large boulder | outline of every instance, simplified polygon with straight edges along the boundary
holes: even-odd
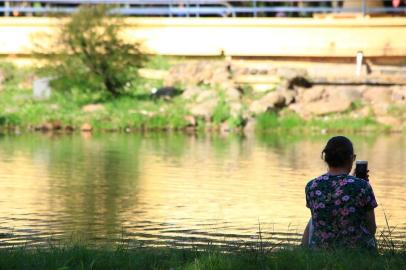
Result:
[[[325,91],[325,88],[320,86],[315,86],[315,87],[307,89],[303,89],[303,88],[299,90],[299,96],[300,102],[304,103],[305,104],[317,101],[322,99],[324,95]]]
[[[306,113],[310,113],[310,114],[318,116],[330,114],[335,113],[341,113],[346,111],[350,109],[351,107],[352,102],[348,100],[337,101],[331,100],[322,100],[320,101],[313,102],[311,103],[305,104],[305,109]]]
[[[218,103],[218,99],[210,99],[200,103],[191,105],[188,107],[192,115],[196,117],[203,117],[206,121],[210,121],[216,107]]]
[[[379,116],[384,116],[389,114],[391,104],[388,102],[383,102],[381,103],[374,103],[370,106],[372,106],[372,110],[374,114],[374,115]]]
[[[392,89],[388,87],[372,87],[363,92],[363,99],[367,102],[368,102],[372,104],[387,103],[391,103]]]
[[[325,96],[328,100],[340,102],[345,101],[353,102],[358,101],[362,99],[362,90],[358,88],[344,87],[340,86],[342,87],[327,87],[325,90]]]
[[[266,112],[267,110],[275,108],[281,108],[286,105],[285,104],[285,97],[278,92],[277,91],[273,92],[270,92],[260,99],[252,102],[249,108],[250,113],[254,114],[254,115]]]
[[[206,90],[202,91],[197,95],[196,100],[197,103],[201,103],[207,100],[219,99],[218,98],[218,93],[216,91],[212,90]]]
[[[234,87],[228,87],[228,88],[224,90],[224,92],[226,100],[230,102],[235,101],[239,101],[241,98],[241,94],[239,90]]]
[[[320,116],[335,113],[342,113],[350,109],[353,102],[361,100],[362,96],[362,92],[361,89],[348,87],[326,86],[316,86],[309,89],[299,89],[299,94],[297,98],[300,104],[292,104],[289,108],[305,118],[309,117],[311,115]]]
[[[286,106],[295,102],[297,98],[298,93],[297,90],[291,89],[289,89],[285,87],[278,87],[276,91],[282,96],[283,96],[285,100],[285,104]]]
[[[188,100],[192,100],[196,98],[203,90],[201,88],[193,86],[194,87],[189,87],[186,89],[184,91],[181,96],[183,99]]]
[[[378,116],[384,116],[388,114],[389,112],[390,107],[393,101],[393,93],[392,88],[388,87],[370,87],[364,91],[363,96],[364,101],[370,104],[372,108],[374,114]]]

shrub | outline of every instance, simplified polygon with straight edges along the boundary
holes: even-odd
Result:
[[[58,34],[54,36],[51,48],[40,47],[37,51],[37,55],[42,56],[47,56],[47,64],[40,71],[55,78],[53,81],[53,88],[66,90],[75,87],[85,90],[96,91],[105,91],[111,95],[116,96],[124,93],[127,86],[137,79],[137,70],[143,65],[145,58],[140,49],[140,43],[131,44],[126,42],[119,36],[125,25],[123,19],[117,16],[113,16],[110,8],[104,5],[84,5],[75,13],[69,18],[68,22],[62,25]]]

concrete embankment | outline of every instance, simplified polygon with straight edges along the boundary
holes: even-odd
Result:
[[[302,57],[355,57],[357,52],[362,51],[365,57],[394,57],[405,60],[406,54],[406,19],[402,17],[373,18],[363,17],[359,18],[128,18],[124,37],[129,40],[143,42],[145,50],[153,54],[188,56],[217,56],[222,54],[231,56]],[[40,17],[31,18],[27,17],[5,18],[0,18],[0,55],[30,56],[34,43],[45,45],[48,41],[43,33],[51,34],[58,30],[63,20]]]

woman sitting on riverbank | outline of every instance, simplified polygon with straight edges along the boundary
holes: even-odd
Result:
[[[328,172],[315,179],[311,180],[306,186],[305,190],[306,196],[306,205],[311,211],[311,218],[303,235],[302,244],[311,248],[329,248],[342,247],[365,248],[373,249],[376,248],[375,235],[376,230],[374,209],[377,205],[373,191],[368,181],[349,175],[351,171],[355,157],[352,142],[347,138],[342,136],[338,136],[330,139],[322,152],[322,156],[328,166]]]

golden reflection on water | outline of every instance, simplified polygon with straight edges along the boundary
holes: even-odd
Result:
[[[32,135],[0,138],[0,204],[0,243],[40,242],[50,238],[69,238],[74,233],[82,233],[96,242],[111,239],[129,238],[145,241],[160,242],[175,241],[180,242],[235,241],[241,239],[249,240],[257,233],[259,224],[266,237],[276,240],[297,239],[309,217],[309,212],[304,205],[304,187],[308,180],[324,172],[326,168],[319,156],[328,136],[319,136],[303,138],[292,136],[264,135],[248,139],[237,136],[189,136],[177,134],[159,134],[139,135],[110,134],[84,138],[77,136],[54,136]],[[390,225],[397,226],[399,234],[406,232],[405,211],[406,203],[402,196],[406,191],[405,176],[405,137],[398,135],[376,136],[350,136],[354,142],[358,157],[369,161],[371,180],[380,207],[376,210],[379,228],[384,226],[383,208],[390,219]]]

